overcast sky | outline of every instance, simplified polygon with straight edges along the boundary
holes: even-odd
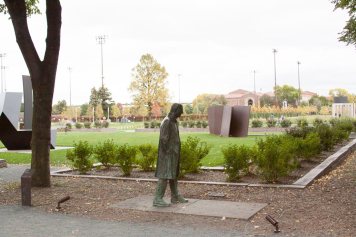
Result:
[[[131,102],[131,95],[127,89],[131,80],[131,71],[136,65],[143,54],[150,53],[169,72],[168,83],[172,102],[178,102],[179,92],[178,74],[180,74],[180,102],[191,102],[198,94],[205,93],[225,94],[237,89],[254,90],[253,71],[256,70],[256,90],[264,92],[272,91],[274,85],[273,48],[277,49],[276,59],[277,77],[277,84],[298,87],[297,61],[300,61],[300,77],[301,89],[315,92],[321,95],[327,95],[329,89],[340,87],[356,94],[356,51],[354,46],[347,46],[337,39],[347,19],[347,13],[340,10],[334,11],[334,6],[327,0],[260,0],[252,1],[230,0],[104,0],[99,2],[91,0],[62,0],[62,30],[61,48],[55,89],[54,102],[64,99],[69,103],[69,78],[72,78],[72,105],[78,105],[88,102],[91,88],[101,86],[101,73],[100,46],[96,40],[97,35],[106,35],[106,40],[103,46],[104,62],[104,83],[110,90],[116,102],[124,103]],[[0,53],[6,53],[2,63],[6,67],[4,76],[7,91],[22,91],[21,75],[29,74],[15,39],[12,25],[7,16],[0,16],[1,33],[0,38]],[[46,26],[45,14],[41,16],[32,16],[29,20],[32,37],[42,59],[44,51]],[[71,75],[67,67],[72,67]]]

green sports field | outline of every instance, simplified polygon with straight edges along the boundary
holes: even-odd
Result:
[[[108,139],[112,139],[115,143],[120,144],[138,145],[141,144],[150,143],[154,145],[158,145],[159,133],[149,132],[134,132],[119,130],[112,132],[66,132],[68,133],[61,132],[57,133],[57,146],[73,146],[74,143],[81,140],[86,141],[93,145],[95,145]],[[241,145],[244,144],[248,146],[254,145],[257,138],[263,138],[259,135],[252,135],[242,138],[230,138],[222,137],[205,133],[189,133],[181,132],[181,140],[184,141],[189,136],[195,136],[206,142],[212,146],[210,153],[203,159],[202,164],[205,166],[214,166],[223,164],[223,156],[221,152],[221,147],[230,144],[237,144]],[[30,163],[31,158],[30,154],[8,153],[0,153],[0,158],[5,159],[10,164],[15,164]],[[64,150],[59,150],[55,151],[51,151],[51,165],[65,165],[69,164],[65,157],[66,151]]]

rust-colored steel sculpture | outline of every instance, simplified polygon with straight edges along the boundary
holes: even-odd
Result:
[[[227,136],[236,137],[243,137],[248,135],[249,118],[250,110],[250,106],[211,106],[208,110],[208,115],[209,133],[214,134],[227,137]]]

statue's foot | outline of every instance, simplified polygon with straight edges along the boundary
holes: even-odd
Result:
[[[160,207],[169,207],[170,205],[171,204],[167,203],[162,199],[154,199],[153,204],[153,206]]]
[[[182,197],[184,196],[178,195],[176,196],[172,196],[171,199],[171,203],[186,203],[189,201],[186,199]]]

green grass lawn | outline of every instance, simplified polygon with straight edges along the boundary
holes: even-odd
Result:
[[[65,133],[61,132],[57,133],[57,146],[73,146],[74,142],[82,140],[88,141],[90,144],[95,145],[108,139],[113,139],[115,143],[120,144],[138,145],[141,144],[150,143],[154,145],[158,145],[159,133],[147,132],[130,132],[119,131],[115,132],[69,132]],[[231,138],[221,137],[205,133],[189,133],[181,132],[181,140],[184,141],[189,136],[195,136],[206,142],[212,146],[210,153],[202,161],[203,166],[214,166],[223,164],[223,156],[221,152],[221,147],[230,144],[237,144],[241,145],[244,144],[248,146],[254,145],[257,138],[261,138],[264,136],[253,135],[242,138]],[[17,164],[30,163],[31,158],[30,154],[8,153],[0,153],[0,157],[6,160],[10,164]],[[65,159],[66,150],[58,150],[56,151],[51,151],[51,165],[67,165],[70,163]]]

